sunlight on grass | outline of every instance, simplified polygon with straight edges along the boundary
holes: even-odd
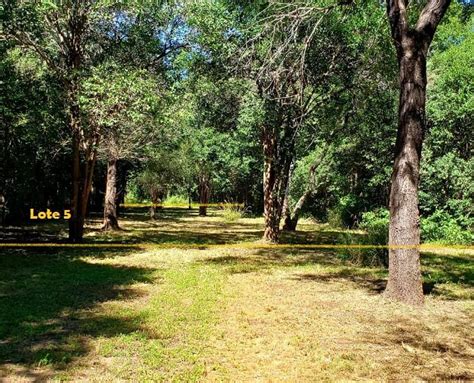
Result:
[[[222,286],[222,276],[212,267],[197,267],[193,264],[177,269],[171,269],[162,274],[162,284],[152,290],[144,307],[134,307],[133,321],[139,323],[139,329],[129,334],[119,334],[113,337],[97,339],[97,353],[108,359],[113,368],[107,371],[113,378],[147,380],[165,380],[196,381],[204,372],[206,367],[203,361],[207,338],[216,320],[216,305]],[[130,316],[123,312],[123,306],[119,302],[109,308],[111,314],[130,321]]]
[[[245,217],[235,222],[225,222],[220,212],[210,210],[211,217],[201,217],[190,211],[169,211],[157,220],[150,220],[144,212],[121,219],[122,231],[107,233],[98,230],[100,219],[90,221],[86,240],[103,242],[203,244],[201,248],[153,248],[134,249],[80,248],[3,249],[0,259],[0,382],[5,376],[21,379],[84,381],[273,381],[386,380],[390,378],[402,381],[415,377],[419,380],[473,380],[474,375],[467,363],[474,355],[471,330],[474,308],[474,262],[470,250],[444,249],[423,249],[421,258],[426,295],[425,309],[417,310],[390,302],[382,297],[388,271],[382,267],[364,267],[341,255],[337,249],[287,248],[231,248],[211,246],[228,243],[251,242],[261,237],[262,219]],[[302,220],[300,230],[294,233],[284,233],[283,240],[286,244],[338,243],[342,235],[351,236],[356,243],[364,232],[340,230]]]

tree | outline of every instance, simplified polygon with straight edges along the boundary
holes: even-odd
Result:
[[[425,130],[425,108],[427,79],[426,70],[426,57],[437,27],[450,4],[450,0],[428,0],[415,25],[412,25],[408,12],[408,0],[387,0],[387,13],[391,29],[392,38],[395,46],[399,68],[399,82],[400,88],[398,129],[395,150],[395,158],[391,180],[389,239],[389,277],[385,293],[390,298],[414,305],[423,304],[423,294],[419,251],[420,237],[418,201],[419,171],[423,137]]]
[[[303,170],[305,174],[298,177],[292,177],[292,182],[291,187],[294,188],[295,178],[304,178],[304,181],[298,180],[305,185],[300,185],[300,189],[303,189],[296,203],[292,207],[290,203],[289,189],[287,193],[284,209],[284,223],[283,230],[291,231],[295,231],[297,226],[300,215],[305,203],[318,189],[325,180],[329,163],[326,159],[328,148],[323,144],[311,155],[307,156],[301,160],[299,166],[297,166],[297,171]],[[323,170],[323,164],[326,165]]]
[[[78,100],[80,79],[83,72],[92,59],[93,54],[90,43],[91,27],[91,15],[100,5],[93,1],[39,1],[30,4],[10,3],[7,8],[8,16],[8,22],[5,29],[7,37],[15,42],[21,47],[35,53],[49,68],[55,75],[61,84],[65,99],[69,130],[71,135],[72,153],[72,180],[71,215],[69,222],[69,239],[74,242],[81,242],[83,235],[84,223],[88,201],[92,183],[92,177],[97,156],[96,148],[99,138],[98,133],[84,125],[81,118],[81,112]]]
[[[161,148],[164,150],[155,152],[146,159],[144,166],[137,176],[137,181],[146,191],[150,197],[152,204],[150,208],[150,217],[153,219],[157,218],[156,211],[157,205],[161,204],[168,191],[174,186],[186,186],[188,167],[187,169],[188,161],[186,157],[186,146],[179,148]]]
[[[296,155],[296,143],[305,121],[315,108],[324,104],[323,92],[330,95],[338,88],[324,90],[322,85],[335,70],[341,52],[338,41],[333,36],[327,37],[326,29],[331,23],[324,24],[329,13],[336,8],[337,3],[320,9],[315,6],[301,7],[297,4],[289,4],[269,3],[264,13],[257,17],[257,27],[255,31],[251,30],[248,40],[245,44],[241,62],[247,77],[255,81],[259,95],[262,100],[265,117],[261,127],[261,138],[264,160],[263,185],[265,229],[262,240],[269,242],[278,242],[280,234],[280,223],[284,208],[285,195],[288,189],[291,167]],[[317,43],[319,39],[332,42],[330,49]],[[319,56],[319,64],[314,66],[308,56]]]
[[[13,224],[22,222],[27,219],[30,208],[49,208],[59,210],[64,209],[70,187],[69,170],[63,166],[70,160],[70,147],[64,143],[70,135],[65,123],[63,88],[56,78],[34,54],[21,50],[11,41],[0,41],[0,67],[2,90],[0,98],[0,113],[1,117],[0,130],[0,193],[6,198],[2,212],[6,223]]]
[[[121,67],[112,62],[103,64],[93,69],[91,75],[83,81],[81,92],[81,105],[89,123],[95,126],[102,138],[99,147],[99,153],[107,160],[107,169],[103,230],[119,230],[116,204],[117,196],[117,161],[124,159],[132,160],[140,157],[140,148],[149,143],[153,134],[153,129],[157,123],[158,99],[159,90],[157,82],[144,70],[137,70]]]

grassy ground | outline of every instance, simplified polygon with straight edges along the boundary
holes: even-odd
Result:
[[[362,268],[343,261],[337,252],[308,249],[282,249],[216,248],[207,245],[257,240],[262,234],[262,219],[243,219],[229,224],[216,212],[204,219],[186,210],[165,210],[161,219],[152,222],[138,211],[131,211],[121,223],[124,230],[113,234],[99,232],[100,220],[91,220],[85,239],[91,242],[201,243],[201,249],[126,248],[32,249],[2,249],[0,259],[0,381],[178,381],[290,381],[393,380],[397,381],[474,380],[473,300],[474,296],[474,255],[472,251],[437,250],[422,256],[423,271],[428,293],[424,309],[414,309],[389,302],[380,294],[385,286],[386,270],[379,268]],[[306,221],[300,226],[301,231],[283,238],[285,243],[337,243],[343,233]],[[10,240],[44,240],[44,228],[52,239],[65,234],[61,225],[23,229],[9,228],[2,234]]]

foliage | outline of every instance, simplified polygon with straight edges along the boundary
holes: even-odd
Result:
[[[131,158],[139,156],[139,149],[149,142],[153,134],[153,128],[156,124],[159,107],[160,88],[156,81],[145,71],[119,67],[117,63],[112,62],[102,64],[94,68],[89,76],[82,81],[80,102],[86,123],[94,125],[98,127],[102,137],[100,145],[106,157],[116,159]]]
[[[225,202],[221,208],[223,220],[228,223],[235,222],[244,217],[246,214],[245,208],[240,205],[235,203]]]
[[[347,227],[352,227],[357,220],[357,215],[360,211],[360,200],[357,196],[353,194],[349,194],[339,199],[338,204],[333,208],[329,210],[328,215],[328,222],[331,226],[336,228]]]
[[[360,229],[364,230],[366,234],[356,239],[349,235],[345,235],[344,242],[349,245],[366,245],[370,247],[367,248],[350,248],[346,249],[341,252],[343,258],[348,259],[355,264],[366,266],[388,266],[388,249],[383,247],[388,245],[388,236],[389,214],[388,210],[384,209],[380,209],[370,212],[362,213],[362,220],[359,226]],[[370,246],[382,246],[379,248],[375,247],[371,248]]]
[[[421,219],[421,237],[424,242],[432,242],[446,244],[461,244],[474,245],[474,233],[473,229],[474,221],[471,220],[471,226],[467,230],[462,227],[455,218],[448,213],[442,210],[438,210],[430,216]]]
[[[269,125],[279,131],[275,138],[286,140],[277,117],[294,118],[301,114],[302,103],[309,102],[302,119],[295,125],[294,142],[281,144],[280,153],[291,151],[293,169],[289,190],[289,206],[293,207],[307,189],[311,191],[301,213],[329,222],[331,227],[363,227],[373,220],[368,213],[387,207],[397,115],[397,68],[384,8],[377,2],[358,2],[346,7],[328,1],[256,2],[218,0],[193,2],[80,2],[76,11],[85,12],[86,21],[81,53],[84,57],[80,68],[67,74],[68,64],[59,33],[67,30],[71,2],[48,1],[8,3],[4,10],[4,39],[0,40],[2,93],[0,101],[2,116],[2,135],[0,192],[6,199],[7,221],[24,220],[29,207],[63,208],[70,203],[71,177],[65,164],[71,164],[71,133],[67,128],[68,107],[64,80],[76,80],[84,134],[100,132],[99,149],[101,161],[112,152],[121,159],[119,188],[130,202],[150,200],[152,190],[163,198],[170,194],[197,199],[198,181],[203,174],[210,178],[212,202],[233,201],[243,202],[251,213],[260,214],[263,209],[263,177],[262,128]],[[468,242],[474,215],[474,165],[472,157],[474,73],[473,7],[454,2],[437,31],[428,58],[427,132],[422,154],[419,198],[424,241]],[[98,163],[94,177],[94,207],[100,206],[105,182],[104,162]],[[322,156],[312,179],[309,169]]]
[[[188,197],[184,195],[178,195],[174,194],[172,195],[168,195],[164,200],[163,204],[166,206],[166,205],[175,206],[187,206],[189,201],[188,202]]]

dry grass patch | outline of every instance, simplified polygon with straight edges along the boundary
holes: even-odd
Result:
[[[397,381],[468,380],[474,379],[473,359],[474,355],[474,340],[472,335],[473,303],[429,297],[423,310],[416,310],[386,301],[370,283],[378,281],[377,270],[369,270],[355,278],[342,266],[314,264],[304,265],[304,256],[283,260],[283,265],[276,266],[269,256],[270,267],[264,272],[236,272],[236,265],[228,266],[229,280],[226,288],[227,306],[215,340],[216,351],[212,360],[220,367],[208,376],[212,380],[253,381],[294,381],[393,380]],[[262,262],[262,255],[246,255],[239,256],[243,265]]]

